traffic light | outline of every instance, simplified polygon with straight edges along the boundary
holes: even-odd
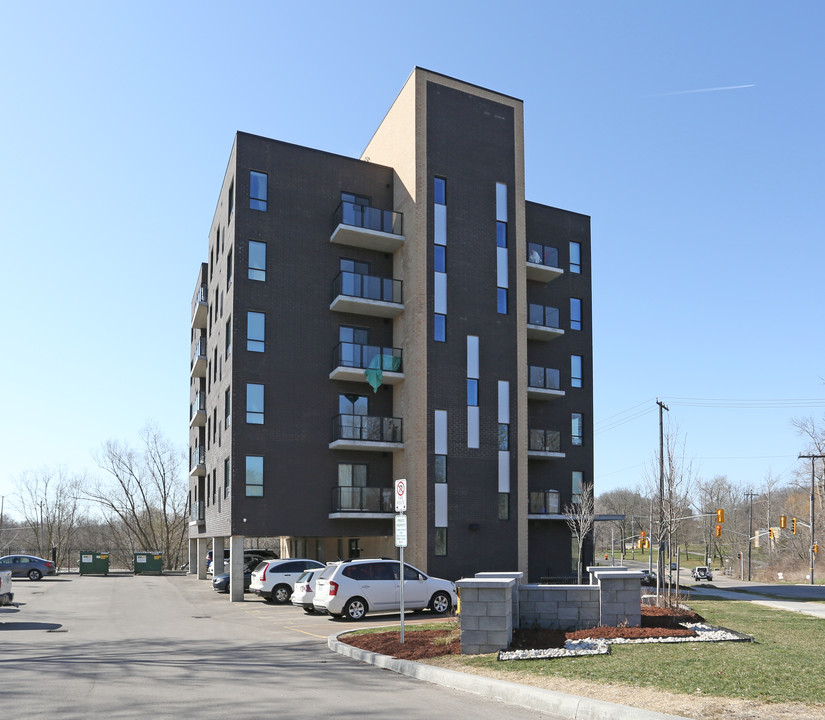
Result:
[[[780,518],[780,523],[779,527],[782,529],[786,529],[787,527],[787,518],[785,515],[781,515]]]
[[[773,528],[769,528],[769,537],[772,541],[774,538],[774,532]]]
[[[795,534],[797,533],[797,518],[793,516],[792,521],[792,533]]]
[[[646,533],[643,529],[641,532],[641,538],[645,538],[646,537]]]
[[[715,535],[718,539],[719,538],[721,537],[721,531],[722,529],[720,524],[717,524],[715,530]]]
[[[717,509],[716,512],[716,522],[722,524],[720,523],[724,523],[724,509]]]
[[[651,540],[647,539],[645,541],[645,548],[648,549],[650,548],[650,541]]]
[[[818,552],[818,544],[814,544],[812,549],[813,549],[814,554],[817,554]]]

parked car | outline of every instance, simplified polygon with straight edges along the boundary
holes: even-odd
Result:
[[[655,571],[651,571],[644,568],[641,572],[643,573],[643,577],[640,583],[645,586],[655,586],[656,582],[656,575]]]
[[[400,610],[399,562],[382,559],[358,559],[328,564],[318,578],[313,605],[316,611],[359,621],[368,612],[390,612]],[[446,614],[457,602],[456,585],[450,581],[429,576],[411,565],[404,564],[404,608],[418,611],[428,608],[435,614]]]
[[[269,601],[281,604],[289,602],[294,588],[294,584],[304,571],[311,568],[323,568],[324,564],[316,560],[302,558],[292,559],[270,559],[261,561],[252,573],[250,588],[254,593]]]
[[[695,580],[712,580],[712,572],[710,568],[706,566],[698,566],[692,571],[692,575]]]
[[[43,576],[50,575],[56,575],[56,568],[53,562],[35,556],[25,555],[9,555],[0,558],[0,571],[5,570],[11,571],[12,575],[18,577],[27,577],[31,580],[40,580]]]
[[[296,580],[291,598],[292,605],[303,608],[306,613],[311,613],[315,612],[313,602],[316,586],[316,582],[318,577],[325,568],[314,568],[306,571]]]
[[[213,575],[212,584],[212,588],[217,592],[229,592],[230,582],[230,571]],[[255,558],[244,564],[243,569],[243,582],[244,592],[250,588],[252,570],[261,562],[261,558]]]
[[[244,549],[243,565],[250,564],[254,567],[259,562],[264,559],[273,558],[278,558],[278,553],[272,550],[260,549]],[[206,557],[207,575],[214,574],[213,559],[213,550],[209,550]],[[230,557],[230,549],[224,548],[224,567],[222,571],[227,571]]]

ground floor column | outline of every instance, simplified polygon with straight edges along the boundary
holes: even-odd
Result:
[[[229,538],[230,547],[230,602],[242,602],[244,599],[244,571],[243,566],[244,544],[244,536],[238,535],[234,535]]]
[[[204,580],[207,578],[206,571],[206,559],[208,548],[208,538],[204,537],[199,537],[197,540],[197,576],[199,580]]]

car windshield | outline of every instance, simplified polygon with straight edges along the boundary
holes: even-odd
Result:
[[[329,565],[324,569],[319,577],[322,579],[327,579],[333,575],[339,566],[339,564],[333,564]]]
[[[257,565],[254,570],[254,572],[259,572],[265,569],[268,563],[268,561],[262,561],[257,564]]]

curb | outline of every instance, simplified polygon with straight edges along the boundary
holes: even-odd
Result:
[[[331,651],[399,674],[453,689],[487,697],[504,703],[554,714],[558,716],[579,720],[688,720],[683,717],[568,694],[475,675],[378,654],[356,648],[340,641],[338,637],[352,631],[345,630],[328,637],[328,646]]]

